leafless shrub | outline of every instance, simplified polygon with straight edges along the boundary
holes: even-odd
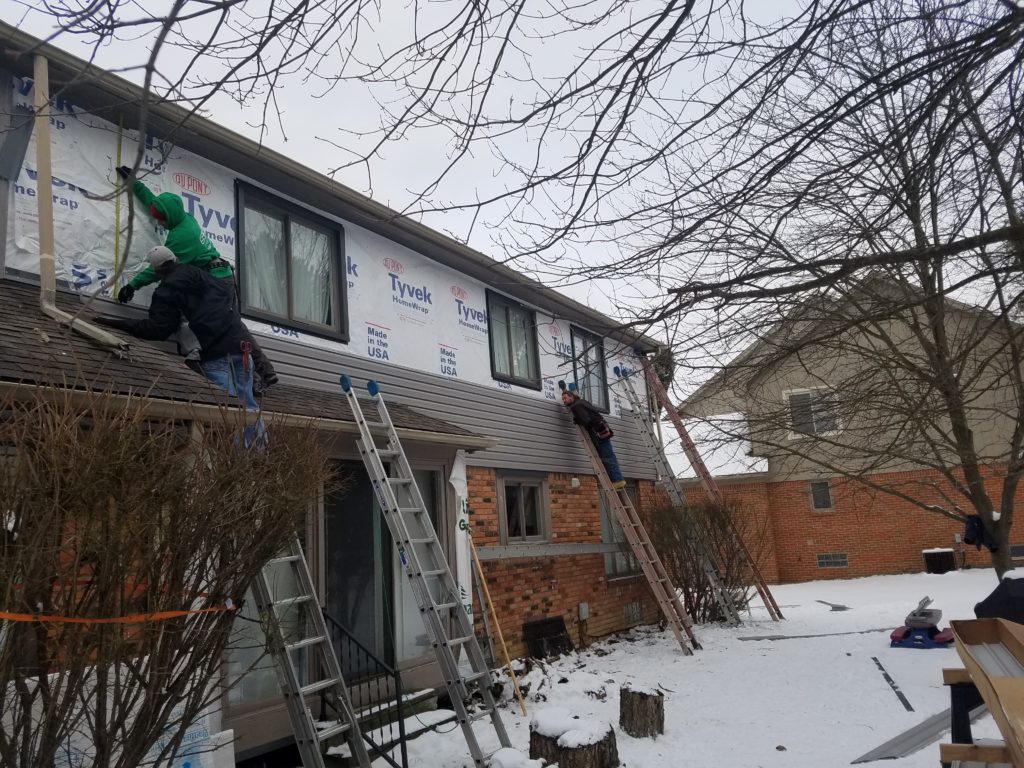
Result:
[[[133,768],[172,756],[180,749],[185,731],[221,693],[216,686],[237,608],[258,569],[295,535],[316,489],[322,487],[327,467],[313,430],[274,429],[265,451],[239,448],[242,413],[224,409],[219,420],[201,425],[150,416],[151,402],[96,394],[83,401],[67,391],[26,402],[0,402],[0,516],[0,585],[5,613],[0,636],[0,681],[4,694],[0,733],[0,763],[11,768],[85,764],[99,768]]]
[[[703,562],[705,557],[713,558],[725,586],[738,612],[745,609],[752,595],[752,581],[749,567],[736,539],[737,534],[747,546],[752,556],[760,564],[767,549],[766,523],[763,518],[745,514],[738,509],[711,504],[690,505],[684,512],[666,502],[650,506],[645,511],[646,523],[651,539],[657,543],[658,552],[669,575],[677,589],[681,590],[684,607],[697,624],[725,619],[714,590],[706,575]]]

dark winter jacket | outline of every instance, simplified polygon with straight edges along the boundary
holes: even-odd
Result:
[[[249,337],[241,320],[232,281],[215,278],[206,270],[192,265],[175,263],[154,291],[147,319],[104,319],[104,323],[121,329],[139,338],[153,340],[164,340],[177,333],[183,315],[201,345],[201,359],[210,359],[241,352],[241,342]]]
[[[210,240],[203,232],[195,218],[185,211],[183,200],[179,195],[165,192],[155,196],[142,181],[136,181],[133,186],[133,191],[137,199],[149,210],[152,205],[164,218],[168,232],[164,245],[175,254],[179,263],[205,267],[212,261],[220,260],[221,256]],[[147,266],[130,281],[131,287],[138,289],[157,281],[157,277],[151,267]],[[212,276],[218,278],[231,278],[233,273],[231,267],[225,264],[209,270]]]
[[[607,439],[613,436],[601,412],[587,401],[577,397],[569,407],[575,424],[584,426],[592,436],[598,439]]]

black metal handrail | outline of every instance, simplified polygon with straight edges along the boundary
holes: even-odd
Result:
[[[368,704],[376,709],[360,718],[360,729],[373,759],[381,758],[393,768],[407,768],[408,760],[403,707],[403,687],[399,671],[380,659],[356,638],[339,622],[324,611],[323,615],[356,709]],[[396,761],[391,754],[398,745],[401,762]],[[329,702],[321,695],[322,708]],[[388,716],[393,709],[394,719]],[[389,706],[385,705],[389,700],[394,702]]]

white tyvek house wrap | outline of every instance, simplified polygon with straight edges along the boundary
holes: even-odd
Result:
[[[320,216],[339,222],[345,230],[349,344],[249,319],[245,321],[254,332],[278,336],[296,343],[349,354],[558,402],[558,380],[572,381],[570,322],[537,311],[537,340],[543,389],[538,391],[494,381],[491,374],[485,285],[365,229],[317,211]],[[114,200],[119,135],[121,139],[120,164],[133,165],[138,145],[138,135],[86,113],[80,106],[57,102],[54,109],[52,139],[57,276],[79,290],[93,292],[99,284],[112,282],[115,259],[117,210]],[[236,253],[235,174],[213,162],[150,137],[146,140],[140,175],[154,193],[171,192],[182,196],[186,212],[194,216],[222,257],[234,264]],[[35,147],[33,139],[16,183],[12,184],[6,262],[8,268],[38,274],[37,208],[35,177]],[[142,268],[145,253],[165,237],[145,210],[137,204],[130,251],[124,253],[129,193],[121,198],[119,261],[128,260],[120,285]],[[632,352],[607,342],[608,383],[614,388],[613,367]],[[28,106],[32,101],[31,81],[15,80],[15,101]],[[149,292],[139,292],[135,303],[147,304]],[[612,413],[618,415],[617,397],[611,395]],[[282,196],[312,211],[305,203]]]

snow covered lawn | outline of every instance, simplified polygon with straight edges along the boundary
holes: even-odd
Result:
[[[560,707],[587,719],[603,719],[615,725],[621,763],[632,768],[687,765],[726,768],[818,768],[844,765],[890,738],[949,706],[949,691],[942,686],[941,668],[962,666],[955,649],[919,650],[889,648],[888,634],[926,594],[943,613],[943,627],[953,618],[974,618],[972,607],[996,586],[994,570],[982,569],[939,575],[920,574],[779,586],[773,591],[787,619],[776,624],[760,608],[740,628],[696,627],[703,650],[684,657],[670,632],[647,627],[595,644],[586,650],[534,668],[524,678],[530,717],[542,713],[545,707]],[[665,691],[666,733],[657,739],[633,739],[618,729],[618,690],[628,682]],[[446,734],[431,733],[409,743],[410,766],[457,768],[472,765],[460,728],[452,726]],[[501,712],[514,746],[527,755],[530,726],[513,699]],[[880,768],[934,768],[938,765],[938,742],[906,758],[875,763]],[[474,725],[487,752],[499,746],[488,720]],[[881,663],[915,711],[908,711],[884,678],[874,659]],[[974,725],[975,736],[999,737],[990,717]],[[782,640],[741,640],[745,636],[784,635],[832,635]],[[817,600],[848,606],[849,611],[834,611]]]

